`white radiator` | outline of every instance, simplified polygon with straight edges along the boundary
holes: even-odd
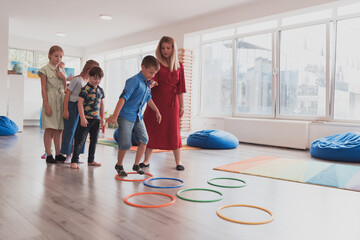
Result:
[[[259,119],[249,119],[241,118],[237,119],[233,118],[226,118],[224,121],[224,130],[229,132],[233,134],[242,142],[275,146],[292,148],[299,149],[305,149],[308,147],[309,131],[309,125],[310,121],[279,120]]]

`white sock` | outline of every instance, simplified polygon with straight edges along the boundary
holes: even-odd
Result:
[[[71,161],[72,155],[71,154],[66,156],[66,160],[63,162],[67,164],[71,163]]]

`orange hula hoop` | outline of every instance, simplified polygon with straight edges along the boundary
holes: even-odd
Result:
[[[273,216],[272,212],[264,208],[256,206],[251,205],[239,204],[233,204],[229,205],[226,205],[219,208],[218,208],[216,212],[219,217],[223,219],[231,222],[243,224],[254,225],[265,224],[270,222],[274,220],[274,216]],[[256,222],[251,222],[241,221],[233,219],[231,219],[220,214],[220,211],[225,208],[234,207],[247,207],[254,208],[267,212],[271,217],[269,220]]]
[[[149,178],[139,179],[129,179],[121,178],[117,175],[119,174],[115,175],[115,179],[122,181],[135,182],[140,182],[144,181],[148,179],[150,179],[154,177],[153,175],[149,173],[145,173],[144,175],[146,175],[150,176]],[[127,172],[127,174],[139,174],[136,172]]]
[[[129,195],[126,198],[125,196],[124,202],[129,205],[136,207],[143,208],[156,208],[165,207],[174,204],[176,200],[175,197],[169,194],[158,192],[139,192],[141,193],[136,193]],[[168,197],[172,200],[168,203],[157,205],[141,205],[132,203],[128,201],[128,199],[134,196],[140,195],[144,195],[145,194],[150,194],[163,195]]]

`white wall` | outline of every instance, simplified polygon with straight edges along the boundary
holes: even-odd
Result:
[[[25,80],[25,76],[23,75],[17,75],[13,74],[8,76],[9,80],[9,87],[8,92],[9,96],[8,107],[8,116],[18,127],[18,131],[21,132],[23,131],[24,121],[24,108],[25,106],[24,101],[25,103],[24,95],[25,89],[24,85],[26,81]]]
[[[9,26],[9,17],[0,15],[0,69],[0,116],[7,116],[7,109],[8,93],[7,89],[8,83],[7,69],[8,59],[8,48]]]

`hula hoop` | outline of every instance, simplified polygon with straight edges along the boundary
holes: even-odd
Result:
[[[246,186],[246,182],[243,180],[235,178],[219,177],[217,178],[213,178],[207,181],[208,184],[219,187],[230,188],[239,188],[244,187]],[[233,186],[229,185],[221,185],[210,182],[214,180],[220,180],[218,179],[227,180],[233,180],[238,181],[243,183],[244,185]]]
[[[157,192],[139,192],[141,193],[136,193],[129,195],[126,198],[125,196],[124,202],[129,205],[136,207],[143,208],[156,208],[165,207],[174,204],[176,199],[175,198],[175,197],[169,194]],[[134,196],[139,195],[143,195],[146,194],[150,194],[163,195],[168,197],[171,198],[171,202],[165,204],[155,205],[141,205],[132,203],[128,201],[128,199]]]
[[[274,220],[274,217],[271,211],[267,210],[267,209],[256,206],[251,205],[237,204],[233,204],[231,205],[226,205],[219,208],[218,208],[216,212],[219,217],[225,220],[230,221],[236,223],[244,224],[253,225],[265,224],[270,222]],[[271,217],[269,220],[256,222],[249,222],[236,220],[228,218],[219,213],[221,212],[220,211],[225,208],[234,207],[239,207],[237,206],[246,207],[247,207],[259,209],[268,213]]]
[[[145,185],[149,187],[160,188],[178,188],[183,186],[184,185],[184,181],[176,178],[150,178],[146,180],[142,183]],[[182,183],[182,184],[174,186],[157,186],[146,183],[149,181],[158,180],[163,180],[161,179],[170,180],[174,180]]]
[[[141,182],[146,180],[149,179],[153,178],[153,175],[149,173],[145,173],[144,175],[147,175],[151,177],[144,179],[130,179],[120,178],[118,174],[114,177],[118,180],[132,182]],[[127,172],[127,174],[139,174],[136,172]]]
[[[181,190],[177,192],[177,196],[181,199],[188,201],[197,202],[214,202],[219,201],[223,199],[223,196],[221,192],[215,190],[203,188],[191,188],[187,189]],[[186,198],[181,196],[181,193],[188,191],[193,191],[196,190],[207,191],[214,192],[220,195],[220,197],[216,199],[208,200],[198,200]]]

